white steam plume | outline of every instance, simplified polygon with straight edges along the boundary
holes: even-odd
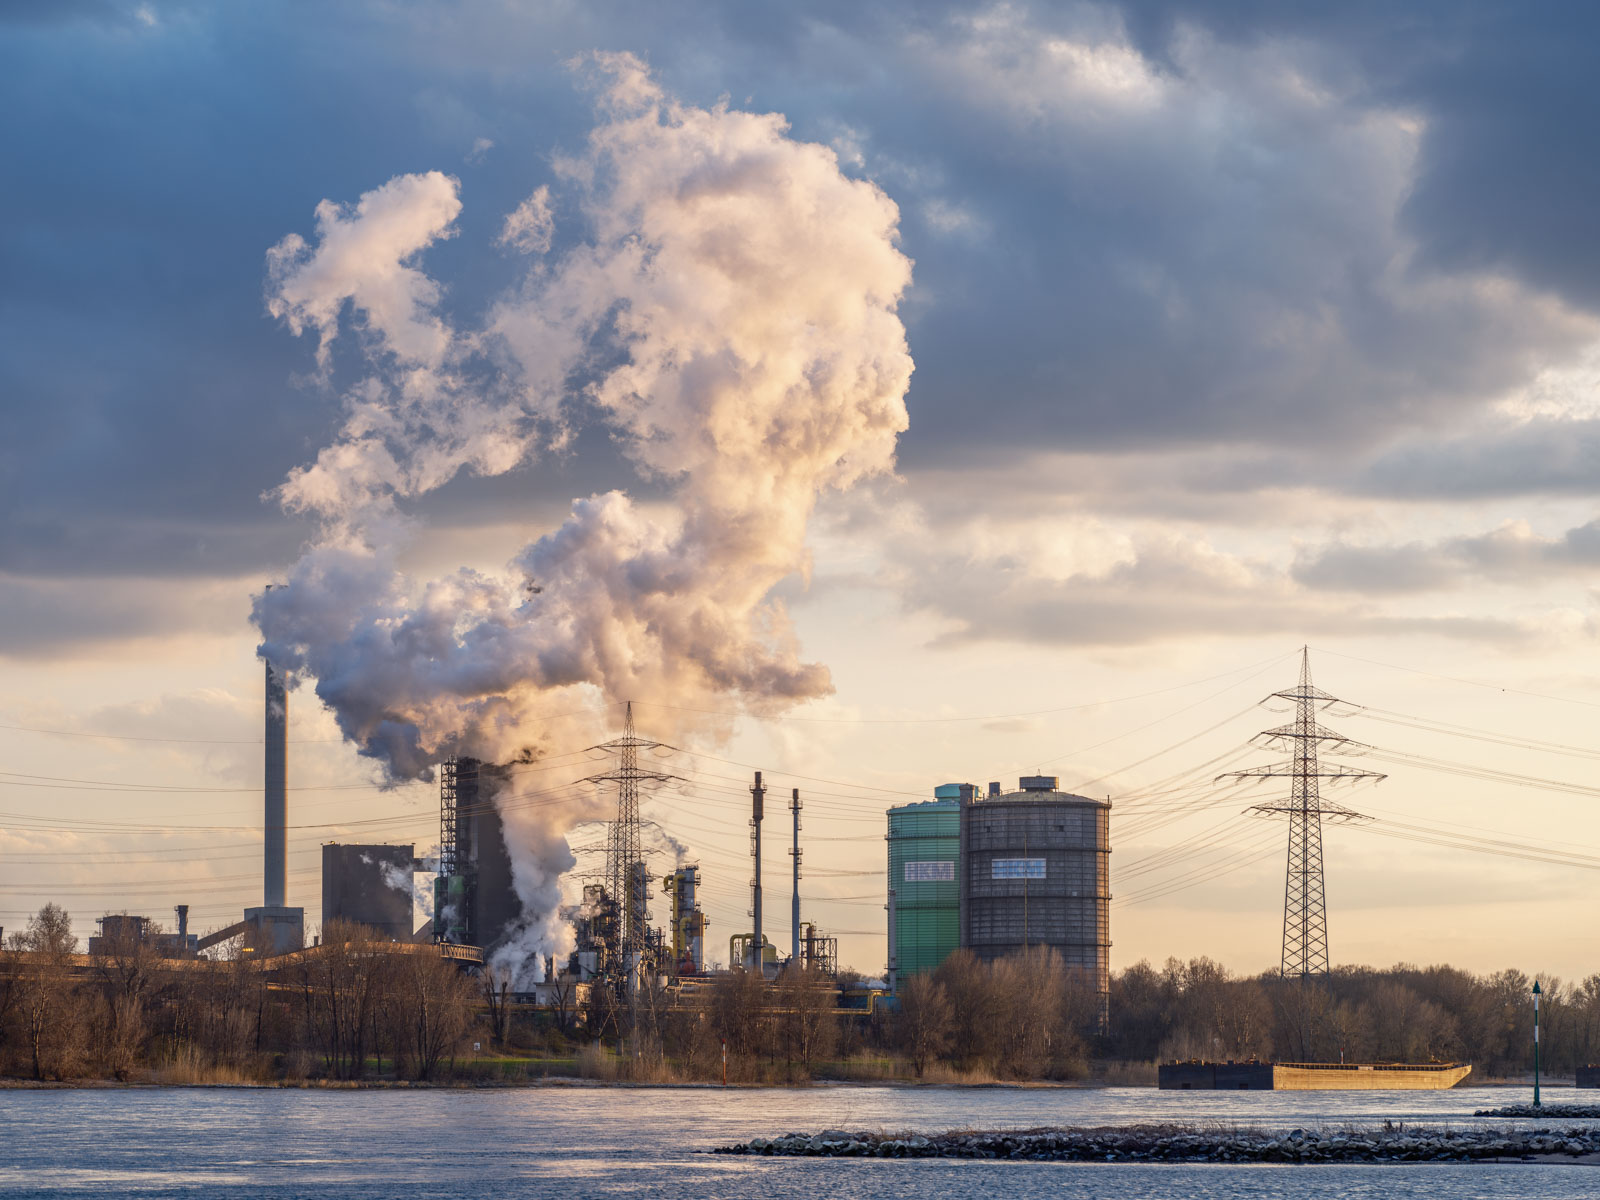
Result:
[[[531,253],[564,244],[550,263],[538,258],[477,329],[459,331],[439,311],[443,290],[418,264],[428,245],[453,234],[460,184],[441,173],[398,177],[347,209],[323,202],[314,246],[291,235],[269,255],[268,307],[295,332],[315,330],[324,373],[344,328],[359,330],[370,372],[345,395],[346,420],[338,438],[278,490],[284,506],[320,517],[323,532],[281,583],[255,598],[264,655],[315,687],[350,739],[397,779],[423,776],[449,752],[502,761],[538,743],[536,716],[558,693],[769,713],[832,690],[826,667],[803,661],[775,586],[807,569],[806,525],[821,492],[890,471],[912,365],[896,309],[912,267],[896,245],[897,207],[875,186],[843,176],[832,149],[791,140],[781,116],[686,105],[664,94],[633,56],[596,55],[600,118],[582,153],[558,163],[559,206],[542,186],[507,220],[502,241]],[[533,540],[498,574],[465,569],[429,582],[406,577],[395,563],[410,522],[398,501],[434,490],[462,471],[501,474],[565,438],[584,414],[603,420],[642,474],[670,489],[671,514],[649,515],[619,491],[576,500],[566,524]],[[604,801],[505,812],[533,944],[553,938],[555,874],[571,863],[562,832],[579,818],[603,816]],[[563,237],[554,213],[580,212],[583,235]]]

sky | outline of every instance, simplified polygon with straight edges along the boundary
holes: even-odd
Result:
[[[1589,900],[1600,851],[1593,758],[1600,523],[1600,284],[1590,14],[1580,6],[1348,3],[1327,11],[1259,3],[745,5],[293,3],[271,6],[25,0],[0,10],[1,141],[10,186],[0,189],[0,812],[0,926],[58,899],[86,934],[96,915],[190,904],[204,929],[259,901],[260,645],[292,662],[290,900],[316,912],[321,842],[438,839],[433,762],[450,751],[533,758],[518,827],[563,888],[595,868],[609,796],[577,781],[602,770],[626,700],[669,782],[646,805],[655,860],[702,863],[715,956],[746,918],[748,775],[803,793],[805,910],[864,972],[883,968],[883,811],[949,782],[1057,773],[1066,787],[1112,798],[1112,966],[1205,954],[1243,972],[1277,965],[1285,828],[1242,814],[1279,785],[1240,790],[1215,775],[1275,760],[1250,737],[1286,719],[1260,700],[1292,683],[1305,645],[1317,684],[1346,702],[1323,716],[1385,780],[1333,796],[1375,820],[1325,832],[1333,962],[1441,962],[1584,977],[1600,970]],[[767,879],[787,876],[786,814],[767,825]]]

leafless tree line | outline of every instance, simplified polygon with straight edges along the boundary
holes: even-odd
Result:
[[[729,1081],[794,1081],[814,1077],[833,1056],[859,1047],[860,1038],[840,1016],[836,981],[814,970],[787,972],[770,986],[751,973],[736,972],[713,977],[689,989],[666,987],[661,981],[646,982],[630,995],[598,986],[590,989],[584,1019],[585,1037],[614,1043],[620,1050],[622,1073],[644,1078],[668,1077],[713,1080],[722,1077],[724,1047]]]
[[[1532,978],[1514,969],[1481,975],[1448,966],[1335,969],[1326,979],[1284,979],[1273,973],[1237,977],[1207,958],[1183,962],[1171,958],[1160,970],[1143,961],[1113,978],[1110,999],[1111,1023],[1101,1052],[1107,1057],[1144,1061],[1179,1059],[1310,1061],[1471,1062],[1479,1075],[1518,1075],[1530,1070],[1532,1049]],[[1577,1066],[1600,1061],[1600,978],[1599,974],[1574,985],[1556,978],[1542,977],[1541,1039],[1544,1066],[1553,1073],[1569,1073]]]
[[[454,965],[435,956],[383,954],[364,929],[334,924],[324,931],[325,947],[296,966],[269,972],[235,947],[214,959],[162,959],[148,941],[133,934],[112,938],[84,963],[67,912],[48,904],[0,950],[0,1073],[43,1080],[92,1076],[125,1080],[150,1073],[180,1080],[313,1076],[353,1080],[374,1071],[420,1079],[435,1078],[462,1045],[476,1017],[476,990]]]
[[[934,973],[909,976],[899,990],[899,1005],[888,1032],[893,1042],[907,1057],[920,1078],[934,1061],[967,1073],[978,1072],[1011,1079],[1063,1078],[1083,1075],[1101,1015],[1101,999],[1091,973],[1068,967],[1055,949],[1039,948],[992,962],[982,962],[969,951],[957,950]]]
[[[730,1081],[805,1079],[855,1055],[894,1055],[920,1077],[933,1068],[1014,1080],[1084,1075],[1091,1059],[1147,1063],[1167,1059],[1472,1062],[1480,1075],[1524,1074],[1531,1058],[1531,978],[1517,971],[1480,975],[1449,967],[1342,968],[1315,982],[1233,974],[1208,958],[1137,964],[1111,977],[1109,999],[1050,949],[987,963],[959,950],[935,972],[904,979],[896,1007],[870,1015],[841,1013],[835,983],[815,973],[786,975],[771,986],[739,971],[680,989],[646,981],[633,995],[558,980],[548,1012],[538,1014],[553,1049],[605,1043],[612,1068],[637,1077],[720,1078],[725,1048]],[[373,1075],[430,1079],[450,1074],[461,1049],[475,1039],[502,1050],[526,1040],[530,1013],[517,1010],[506,979],[490,970],[474,981],[435,955],[392,953],[359,927],[331,924],[318,953],[271,971],[245,953],[173,963],[139,937],[110,938],[99,954],[82,957],[67,912],[48,904],[0,950],[0,1074],[40,1079],[81,1077],[190,1079],[316,1077],[354,1080]],[[1542,1049],[1545,1068],[1556,1075],[1600,1060],[1600,974],[1576,984],[1543,977]]]

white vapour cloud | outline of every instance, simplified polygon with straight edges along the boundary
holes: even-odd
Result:
[[[345,396],[346,421],[337,439],[279,490],[284,506],[321,517],[324,533],[279,584],[255,598],[264,654],[300,678],[310,677],[347,736],[399,778],[419,776],[452,751],[500,761],[535,744],[535,715],[567,688],[616,700],[642,695],[678,705],[772,711],[832,690],[826,666],[803,661],[775,586],[807,571],[806,529],[819,495],[892,470],[912,364],[896,309],[912,267],[896,245],[898,208],[874,185],[843,176],[833,149],[792,140],[781,116],[686,105],[665,94],[631,55],[595,55],[599,120],[582,153],[560,162],[558,176],[588,228],[570,251],[535,265],[474,331],[455,330],[436,310],[441,288],[416,265],[419,253],[451,232],[460,206],[458,182],[438,173],[395,178],[350,209],[319,205],[317,245],[287,237],[269,256],[269,307],[293,332],[316,331],[323,364],[346,319],[365,329],[370,374]],[[575,500],[567,523],[527,544],[500,573],[467,570],[422,582],[396,566],[408,524],[396,501],[435,489],[461,471],[501,474],[596,413],[644,476],[664,484],[674,501],[666,515],[647,513],[620,491]],[[571,864],[562,830],[585,815],[580,804],[552,812],[547,827],[516,821],[518,888],[545,945],[552,936],[556,877]],[[506,221],[503,239],[534,251],[548,244],[554,208],[543,188]]]
[[[554,229],[554,216],[551,208],[549,185],[541,185],[511,213],[505,219],[499,239],[500,243],[526,253],[542,254],[550,250]]]
[[[268,309],[297,335],[311,328],[320,335],[319,360],[325,366],[346,303],[361,313],[368,329],[404,364],[438,365],[450,343],[450,332],[433,309],[440,295],[439,285],[410,262],[437,239],[448,236],[461,207],[456,180],[437,171],[399,177],[363,196],[352,210],[325,199],[316,209],[318,244],[314,250],[297,234],[290,234],[269,252]]]

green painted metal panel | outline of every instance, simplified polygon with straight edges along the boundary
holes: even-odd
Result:
[[[891,809],[888,815],[888,866],[890,883],[895,892],[893,937],[899,978],[937,968],[959,945],[959,801],[944,799]]]

